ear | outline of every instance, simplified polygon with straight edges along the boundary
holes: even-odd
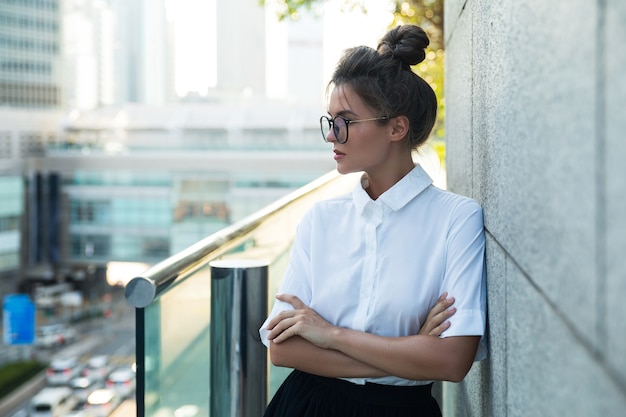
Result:
[[[407,135],[409,131],[409,119],[405,116],[398,116],[391,119],[390,122],[391,131],[390,138],[393,141],[402,141]]]

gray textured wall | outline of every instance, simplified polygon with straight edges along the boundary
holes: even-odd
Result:
[[[445,0],[446,60],[446,127],[448,184],[450,190],[476,198],[484,206],[487,234],[489,359],[476,365],[462,384],[444,384],[444,407],[446,416],[542,417],[547,416],[626,416],[626,0],[501,0]]]

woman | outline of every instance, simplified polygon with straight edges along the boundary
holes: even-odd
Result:
[[[365,172],[352,194],[318,203],[306,214],[298,228],[288,268],[272,311],[260,331],[274,365],[294,368],[268,406],[265,416],[440,416],[440,410],[430,391],[433,380],[462,381],[475,359],[483,358],[478,346],[485,327],[484,233],[481,207],[473,200],[436,188],[424,170],[413,162],[412,151],[426,142],[434,124],[437,105],[433,89],[409,68],[423,60],[429,40],[421,27],[406,25],[389,30],[376,49],[362,46],[345,51],[331,79],[328,114],[320,119],[324,139],[332,145],[339,173]]]

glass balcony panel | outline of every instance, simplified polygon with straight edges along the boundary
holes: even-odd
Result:
[[[210,261],[231,259],[264,261],[268,266],[268,311],[273,306],[274,298],[286,269],[296,228],[302,216],[316,201],[349,192],[357,179],[354,175],[342,176],[332,173],[275,202],[251,216],[206,238],[150,269],[141,277],[135,279],[154,283],[156,296],[145,308],[137,308],[137,402],[138,417],[148,416],[175,415],[194,410],[197,416],[210,416],[210,384],[211,276]],[[267,391],[269,400],[290,370],[269,365],[266,380],[257,384],[269,384]],[[264,320],[264,316],[255,319],[259,322],[250,327],[258,329]],[[127,297],[132,304],[133,295],[129,295],[127,286]]]
[[[154,416],[161,410],[170,410],[174,412],[182,407],[192,405],[206,411],[209,405],[209,389],[210,307],[210,271],[208,267],[202,267],[178,284],[174,285],[157,300],[145,309],[144,343],[145,355],[145,392],[146,416]]]

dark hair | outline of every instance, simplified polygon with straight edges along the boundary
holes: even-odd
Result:
[[[437,101],[434,91],[427,82],[411,70],[411,65],[415,65],[425,60],[425,49],[429,43],[428,37],[421,27],[413,25],[402,25],[389,30],[378,45],[377,50],[364,46],[347,49],[339,61],[328,86],[347,85],[368,105],[378,112],[377,116],[406,116],[409,120],[408,144],[412,149],[419,147],[428,139],[436,119]]]

